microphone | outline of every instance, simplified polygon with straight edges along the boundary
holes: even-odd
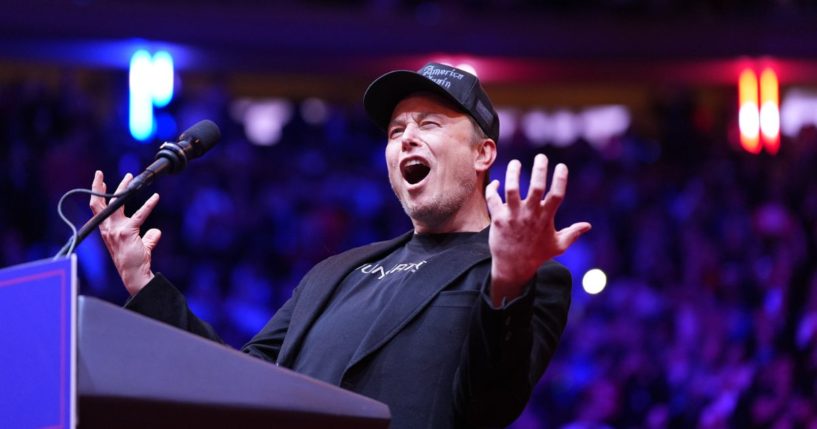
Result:
[[[217,125],[209,120],[202,120],[184,131],[176,142],[166,142],[161,145],[155,161],[131,181],[125,191],[121,193],[119,197],[111,200],[107,206],[83,225],[81,229],[73,235],[57,254],[55,258],[68,255],[105,219],[126,202],[135,192],[153,181],[156,177],[167,173],[174,174],[183,170],[186,166],[188,161],[197,158],[213,147],[221,139],[221,134]]]
[[[138,190],[144,186],[150,184],[156,177],[167,173],[175,174],[185,169],[188,161],[199,157],[212,148],[221,139],[221,134],[217,125],[209,120],[202,120],[193,125],[181,134],[177,142],[166,142],[161,145],[154,162],[130,182],[127,189],[129,192]]]

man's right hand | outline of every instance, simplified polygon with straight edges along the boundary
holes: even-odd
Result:
[[[115,266],[128,292],[132,296],[139,292],[154,276],[151,270],[151,253],[158,243],[161,236],[161,231],[155,228],[147,231],[144,236],[140,236],[140,228],[157,204],[159,200],[159,195],[154,193],[130,218],[125,216],[124,207],[120,207],[101,223],[99,227],[102,238],[111,256]],[[96,171],[92,186],[93,191],[99,193],[106,193],[106,187],[102,171]],[[89,204],[94,216],[108,205],[103,197],[92,196]],[[115,193],[123,192],[132,179],[132,175],[128,172],[119,185]]]

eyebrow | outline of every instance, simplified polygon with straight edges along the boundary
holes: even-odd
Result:
[[[419,112],[414,116],[416,122],[420,122],[430,116],[438,116],[441,114],[434,112]],[[387,125],[387,129],[388,129],[395,125],[401,125],[405,123],[405,121],[399,119],[395,119],[390,121]]]

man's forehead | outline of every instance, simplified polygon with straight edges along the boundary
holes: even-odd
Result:
[[[401,100],[395,107],[392,113],[390,122],[396,121],[398,115],[409,113],[425,116],[435,114],[439,114],[450,117],[466,116],[466,113],[461,111],[454,103],[436,94],[428,92],[413,93]]]

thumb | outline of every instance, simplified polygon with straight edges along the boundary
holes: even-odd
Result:
[[[152,252],[156,247],[160,239],[162,234],[160,230],[155,228],[152,228],[147,231],[142,238],[143,244],[148,250]]]
[[[560,246],[564,251],[569,247],[582,235],[587,232],[591,230],[591,224],[587,222],[578,222],[562,230],[558,233],[560,237]]]

